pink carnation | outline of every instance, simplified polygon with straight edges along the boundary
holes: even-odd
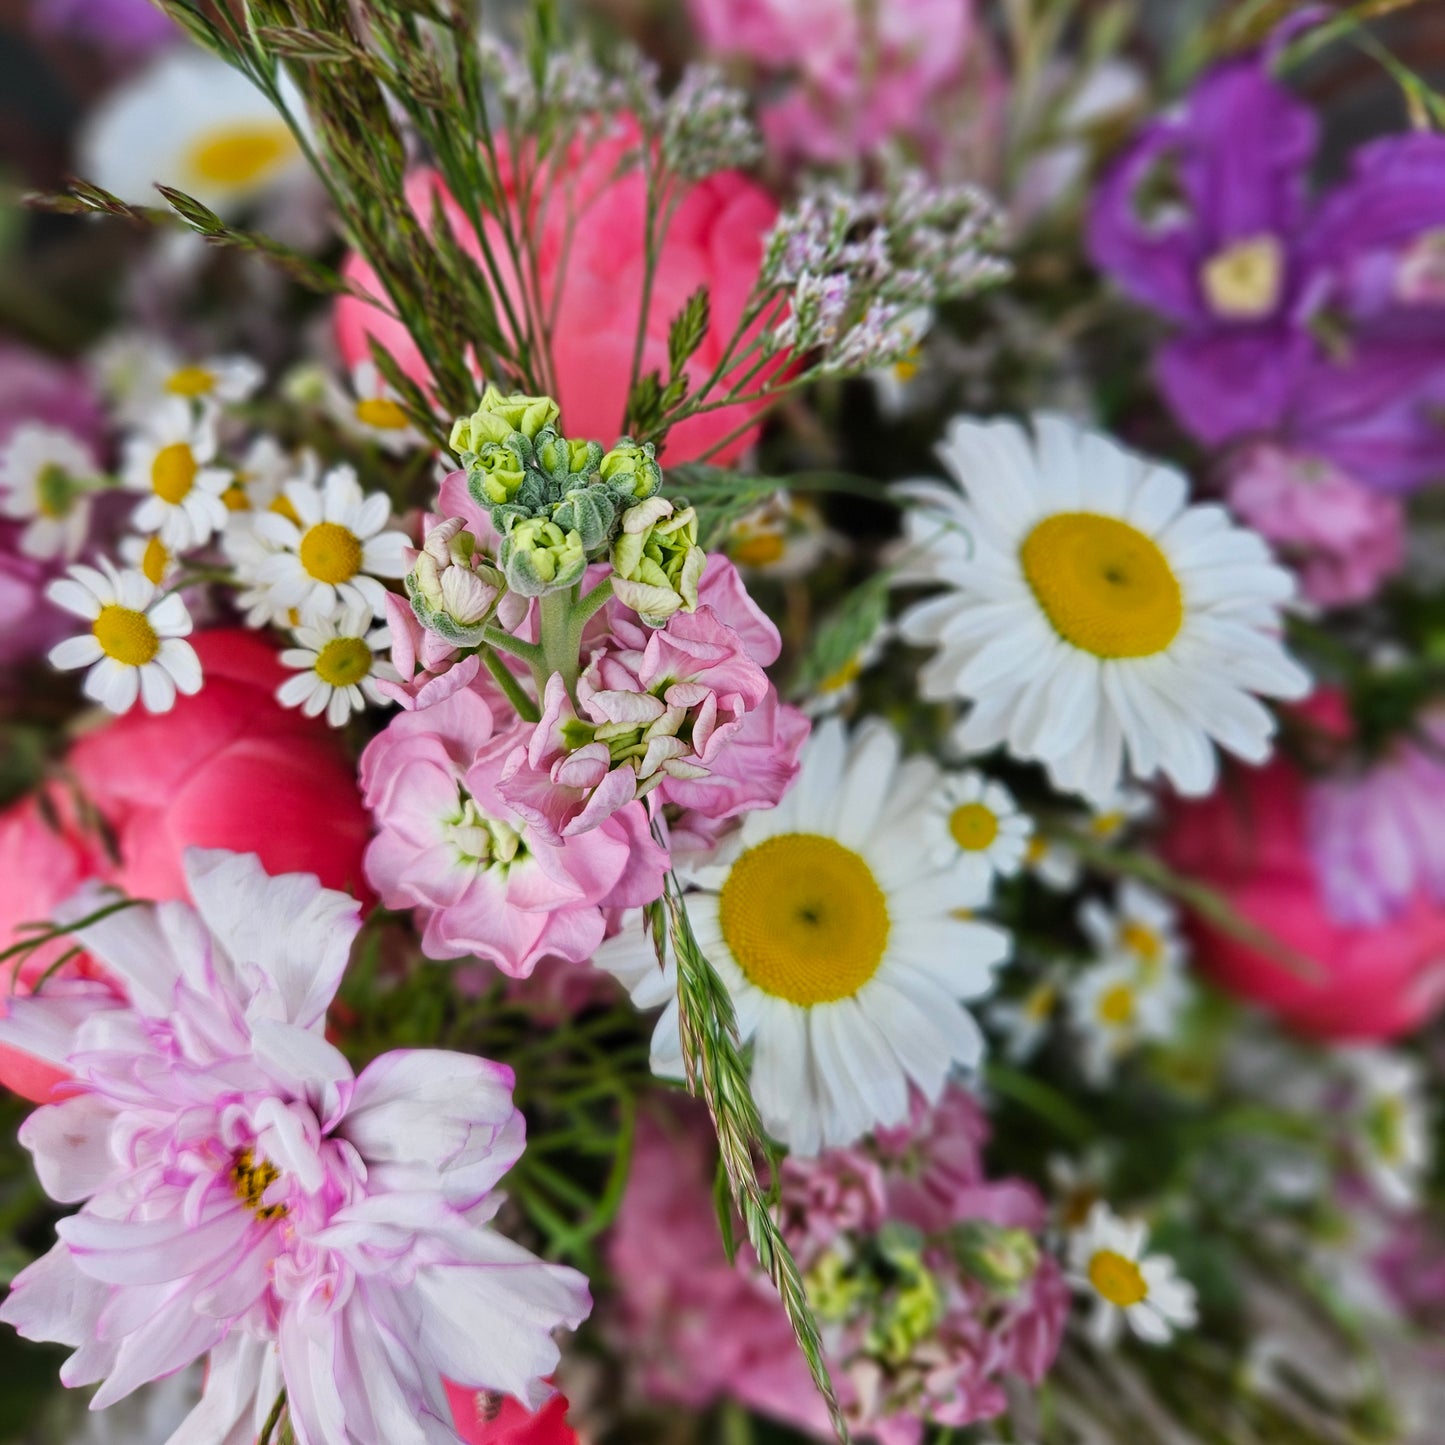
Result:
[[[511,1099],[511,1071],[478,1057],[435,1051],[397,1051],[378,1058],[357,1078],[322,1030],[359,925],[358,904],[303,875],[267,877],[254,857],[192,851],[186,862],[193,902],[129,907],[75,933],[129,995],[16,999],[0,1030],[3,1041],[75,1076],[70,1096],[31,1115],[20,1134],[50,1195],[84,1207],[58,1224],[60,1243],[18,1277],[0,1315],[27,1337],[74,1347],[60,1377],[70,1387],[100,1382],[92,1408],[102,1408],[210,1353],[206,1394],[175,1440],[250,1439],[284,1386],[298,1445],[386,1439],[456,1443],[446,1382],[542,1404],[559,1354],[550,1331],[579,1324],[590,1308],[585,1281],[573,1271],[540,1262],[487,1226],[501,1203],[493,1188],[523,1152],[524,1124]],[[78,921],[107,897],[97,889],[68,905],[67,917]]]
[[[1263,443],[1249,448],[1234,461],[1227,484],[1227,501],[1240,518],[1272,543],[1299,574],[1303,595],[1321,606],[1339,606],[1367,601],[1404,563],[1404,515],[1402,501],[1366,487],[1332,464]]]
[[[668,857],[651,839],[647,817],[640,803],[620,810],[601,826],[572,838],[550,839],[528,824],[498,792],[506,760],[523,742],[525,723],[499,728],[493,706],[474,688],[464,686],[430,707],[397,714],[362,754],[360,778],[378,830],[364,857],[367,876],[389,908],[415,908],[423,924],[423,951],[435,959],[477,954],[512,975],[525,976],[545,955],[585,962],[604,937],[604,908],[640,906],[660,895]]]

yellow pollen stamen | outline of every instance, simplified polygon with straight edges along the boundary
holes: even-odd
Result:
[[[189,365],[176,370],[166,381],[165,390],[172,394],[189,398],[196,398],[209,394],[216,384],[215,374],[200,365]]]
[[[719,920],[724,939],[742,971],[761,991],[804,1007],[851,997],[873,977],[881,964],[889,936],[890,923],[886,899],[863,857],[824,835],[793,833],[772,837],[745,852],[731,868],[719,898]]]
[[[254,185],[293,157],[298,147],[288,128],[279,121],[249,121],[214,128],[204,132],[188,148],[185,166],[193,178],[218,186],[243,188]]]
[[[1137,1264],[1116,1251],[1100,1250],[1093,1255],[1088,1267],[1088,1277],[1092,1286],[1104,1299],[1120,1308],[1126,1308],[1140,1303],[1148,1298],[1148,1287]]]
[[[365,640],[359,638],[343,637],[329,640],[320,651],[314,669],[318,676],[330,686],[340,688],[357,684],[371,672],[372,652]]]
[[[159,638],[145,614],[136,610],[112,604],[104,605],[92,626],[93,634],[107,656],[126,666],[140,667],[152,661],[159,649]]]
[[[989,848],[998,836],[999,824],[996,815],[984,804],[977,802],[961,804],[952,813],[949,820],[949,831],[959,847],[967,851],[983,851]]]
[[[384,396],[360,400],[355,407],[355,416],[360,423],[373,429],[388,430],[404,430],[409,424],[406,413],[398,403]]]
[[[1201,268],[1200,282],[1210,308],[1221,317],[1238,320],[1255,320],[1268,316],[1278,305],[1283,285],[1285,263],[1283,250],[1275,237],[1266,234],[1239,240],[1212,256]]]
[[[151,465],[151,482],[154,493],[164,501],[173,505],[180,504],[193,488],[198,465],[190,446],[184,442],[174,442],[159,449]]]
[[[1133,1022],[1135,1015],[1135,992],[1126,984],[1121,983],[1110,988],[1100,995],[1096,1007],[1097,1015],[1100,1021],[1113,1027],[1124,1027]]]
[[[160,586],[170,563],[170,554],[165,545],[155,536],[151,536],[148,540],[141,559],[140,569],[145,577],[155,586]]]
[[[1094,513],[1074,512],[1051,515],[1033,528],[1020,547],[1021,570],[1057,634],[1077,648],[1103,658],[1149,657],[1170,647],[1184,620],[1181,588],[1164,554],[1152,539],[1122,520]]]
[[[229,1172],[236,1194],[259,1220],[268,1220],[285,1215],[288,1209],[283,1204],[264,1205],[262,1201],[266,1190],[280,1177],[280,1172],[270,1162],[262,1159],[258,1164],[251,1149],[246,1148],[237,1156]]]
[[[334,585],[348,581],[360,571],[362,562],[362,544],[347,528],[333,522],[321,522],[308,529],[301,540],[299,554],[303,568],[316,580]]]
[[[785,539],[780,532],[762,532],[753,536],[741,539],[732,543],[729,549],[734,560],[741,565],[752,566],[762,566],[774,564],[781,559],[785,550]]]

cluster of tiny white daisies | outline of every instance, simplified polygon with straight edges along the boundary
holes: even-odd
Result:
[[[88,667],[85,695],[118,713],[139,702],[150,711],[163,711],[201,684],[195,650],[180,642],[193,625],[182,591],[189,581],[224,578],[248,626],[285,629],[296,645],[282,652],[282,663],[299,673],[278,690],[279,701],[341,727],[355,710],[386,701],[377,684],[397,678],[382,654],[390,644],[386,628],[374,625],[384,615],[385,580],[405,575],[407,536],[391,527],[392,507],[384,493],[364,493],[353,469],[341,464],[322,475],[314,453],[293,454],[264,432],[241,442],[244,426],[228,411],[251,400],[264,376],[251,358],[224,355],[195,363],[145,339],[124,336],[107,343],[94,362],[117,422],[130,430],[123,444],[118,487],[138,497],[117,550],[125,567],[74,565],[47,590],[53,602],[90,622],[90,630],[55,647],[50,660],[61,669]],[[17,427],[0,458],[0,511],[25,523],[21,546],[38,559],[73,558],[85,549],[93,495],[110,485],[88,444],[61,429]],[[415,449],[422,439],[369,363],[353,376],[351,397],[335,382],[324,383],[325,410],[348,435],[388,452]]]

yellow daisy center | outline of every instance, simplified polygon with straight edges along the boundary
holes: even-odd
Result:
[[[268,510],[284,517],[298,527],[303,525],[300,517],[291,501],[285,495],[278,495],[269,505]]]
[[[1148,1287],[1137,1264],[1114,1250],[1100,1250],[1093,1255],[1088,1266],[1088,1277],[1092,1286],[1104,1299],[1120,1308],[1126,1308],[1140,1303],[1148,1298]]]
[[[242,478],[236,478],[225,490],[221,495],[221,500],[228,510],[232,512],[241,512],[250,510],[250,501]]]
[[[160,586],[169,565],[170,557],[168,549],[155,535],[148,539],[140,561],[140,569],[145,577],[155,586]]]
[[[189,398],[201,397],[210,393],[216,382],[215,374],[203,366],[190,365],[181,368],[170,375],[165,384],[165,389],[172,394]]]
[[[1027,841],[1025,856],[1027,863],[1035,866],[1043,862],[1048,853],[1049,845],[1046,839],[1039,834],[1035,834]]]
[[[331,687],[342,688],[358,683],[370,673],[372,662],[372,651],[364,639],[344,637],[329,640],[320,651],[314,669],[319,677]]]
[[[264,1205],[262,1201],[266,1190],[280,1177],[279,1171],[267,1160],[256,1161],[252,1149],[241,1150],[232,1166],[230,1175],[236,1195],[259,1219],[268,1220],[288,1213],[285,1205]]]
[[[1099,1020],[1108,1026],[1120,1028],[1128,1026],[1135,1017],[1135,993],[1129,985],[1120,982],[1104,991],[1097,1000],[1096,1010]]]
[[[1095,815],[1089,823],[1089,831],[1096,836],[1110,842],[1122,829],[1128,820],[1122,811],[1115,810]]]
[[[154,493],[168,504],[177,505],[187,496],[193,487],[198,466],[190,446],[184,442],[175,442],[160,448],[153,459],[151,470],[151,482]]]
[[[37,509],[40,516],[54,521],[68,516],[73,509],[80,490],[68,472],[54,463],[49,463],[42,468],[36,482]]]
[[[159,639],[152,625],[143,612],[112,604],[104,605],[92,626],[93,634],[107,656],[126,666],[140,667],[152,661],[159,649]]]
[[[296,142],[288,128],[280,121],[243,121],[206,130],[191,143],[186,156],[187,168],[193,177],[216,186],[241,188],[254,185],[290,160],[296,151]]]
[[[1086,512],[1069,512],[1049,516],[1032,529],[1021,546],[1020,559],[1024,575],[1055,631],[1073,646],[1104,659],[1153,656],[1169,647],[1184,621],[1181,588],[1163,552],[1150,537],[1117,518]]]
[[[966,851],[983,851],[989,848],[998,836],[999,824],[996,816],[985,804],[978,802],[969,802],[961,805],[953,810],[949,820],[950,833],[959,846]]]
[[[734,542],[730,547],[731,555],[736,562],[748,566],[762,566],[774,564],[782,558],[786,546],[782,533],[763,532]]]
[[[1269,234],[1240,240],[1212,256],[1201,268],[1200,281],[1210,308],[1221,317],[1240,320],[1258,319],[1269,315],[1278,304],[1284,276],[1284,255],[1278,240]]]
[[[916,347],[893,364],[893,372],[896,379],[903,384],[911,382],[919,372],[921,365],[921,349]]]
[[[1164,940],[1155,930],[1137,921],[1131,920],[1124,924],[1120,932],[1120,939],[1125,949],[1137,958],[1146,971],[1156,971],[1163,960]]]
[[[1056,1007],[1058,994],[1056,986],[1048,983],[1044,983],[1035,987],[1026,998],[1023,1005],[1023,1014],[1030,1022],[1041,1023],[1051,1017]]]
[[[358,401],[355,407],[355,416],[360,423],[371,428],[385,430],[403,430],[409,425],[406,413],[396,401],[383,397],[374,397]]]
[[[889,915],[885,896],[864,858],[830,838],[816,834],[792,833],[770,838],[744,853],[731,868],[719,899],[719,919],[724,939],[742,971],[761,991],[803,1007],[851,997],[873,977],[882,961],[889,935]]]
[[[862,658],[855,655],[819,684],[819,691],[824,694],[830,694],[844,690],[860,677],[862,670]]]
[[[299,554],[303,568],[316,580],[334,585],[348,581],[360,571],[362,562],[362,545],[351,531],[335,522],[321,522],[309,528],[301,539]]]

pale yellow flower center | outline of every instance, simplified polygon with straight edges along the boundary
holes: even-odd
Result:
[[[1099,1021],[1111,1027],[1122,1028],[1132,1023],[1135,1015],[1135,993],[1127,984],[1120,983],[1104,991],[1097,1000],[1096,1010]]]
[[[1122,926],[1120,933],[1120,940],[1126,950],[1137,959],[1146,977],[1156,976],[1163,961],[1165,944],[1160,934],[1146,925],[1135,920],[1129,920]]]
[[[148,540],[141,558],[140,569],[145,577],[155,586],[159,586],[169,566],[170,556],[168,549],[156,536],[151,536]]]
[[[159,638],[143,612],[112,604],[104,605],[92,626],[93,634],[107,656],[126,666],[140,667],[152,661],[159,649]]]
[[[281,1204],[267,1205],[262,1203],[265,1191],[281,1176],[276,1167],[264,1159],[257,1163],[251,1149],[244,1149],[237,1157],[230,1171],[230,1176],[236,1195],[258,1219],[268,1220],[287,1214],[286,1206]]]
[[[760,532],[754,535],[734,541],[729,549],[734,560],[744,566],[764,566],[773,564],[781,559],[785,550],[785,538],[780,532]]]
[[[362,545],[351,531],[335,522],[321,522],[309,528],[301,539],[299,554],[303,568],[316,580],[334,585],[347,582],[360,571],[362,562]]]
[[[383,397],[362,399],[355,405],[355,416],[360,423],[373,429],[388,430],[403,430],[409,425],[406,413],[396,401]]]
[[[1019,549],[1023,573],[1055,631],[1073,646],[1102,658],[1131,658],[1155,655],[1169,647],[1183,623],[1183,600],[1179,583],[1159,546],[1143,532],[1118,519],[1088,512],[1055,513],[1034,526]]]
[[[372,662],[372,651],[364,639],[345,637],[329,640],[320,651],[313,669],[323,681],[334,688],[343,688],[358,683],[370,673]]]
[[[1110,842],[1122,829],[1128,820],[1122,811],[1115,810],[1095,815],[1089,823],[1089,831],[1096,836]]]
[[[1278,239],[1266,234],[1240,240],[1217,253],[1204,263],[1200,275],[1201,283],[1209,305],[1216,315],[1233,320],[1260,319],[1272,313],[1279,302],[1284,276],[1284,254]]]
[[[194,178],[216,186],[238,188],[254,186],[289,162],[297,152],[296,142],[289,129],[281,121],[243,121],[208,129],[195,138],[186,152],[186,167]]]
[[[193,487],[198,466],[190,446],[184,442],[175,442],[160,448],[153,459],[151,470],[151,481],[153,492],[165,502],[176,505],[183,501]]]
[[[216,382],[215,374],[204,367],[197,365],[188,365],[172,373],[165,384],[165,389],[172,394],[189,398],[201,397],[210,393]]]
[[[284,517],[298,527],[303,525],[300,517],[291,501],[284,495],[278,495],[269,505],[268,510]]]
[[[719,919],[724,939],[745,976],[763,992],[803,1007],[849,998],[871,980],[881,964],[889,936],[890,923],[886,899],[864,858],[825,835],[793,833],[770,838],[744,853],[732,867],[719,899]]]
[[[1092,1256],[1088,1268],[1088,1277],[1092,1286],[1104,1299],[1120,1308],[1127,1308],[1140,1303],[1148,1297],[1148,1287],[1137,1264],[1120,1253],[1110,1250],[1099,1250]]]
[[[250,500],[244,484],[244,479],[237,477],[226,489],[221,495],[221,500],[228,510],[232,512],[242,512],[250,510]]]
[[[1027,996],[1023,1005],[1023,1014],[1030,1022],[1041,1023],[1051,1017],[1056,1007],[1058,994],[1055,985],[1043,983],[1036,986]]]
[[[961,805],[953,810],[949,820],[950,833],[959,846],[966,851],[983,851],[989,848],[998,836],[999,824],[996,816],[985,804],[978,802],[969,802]]]

